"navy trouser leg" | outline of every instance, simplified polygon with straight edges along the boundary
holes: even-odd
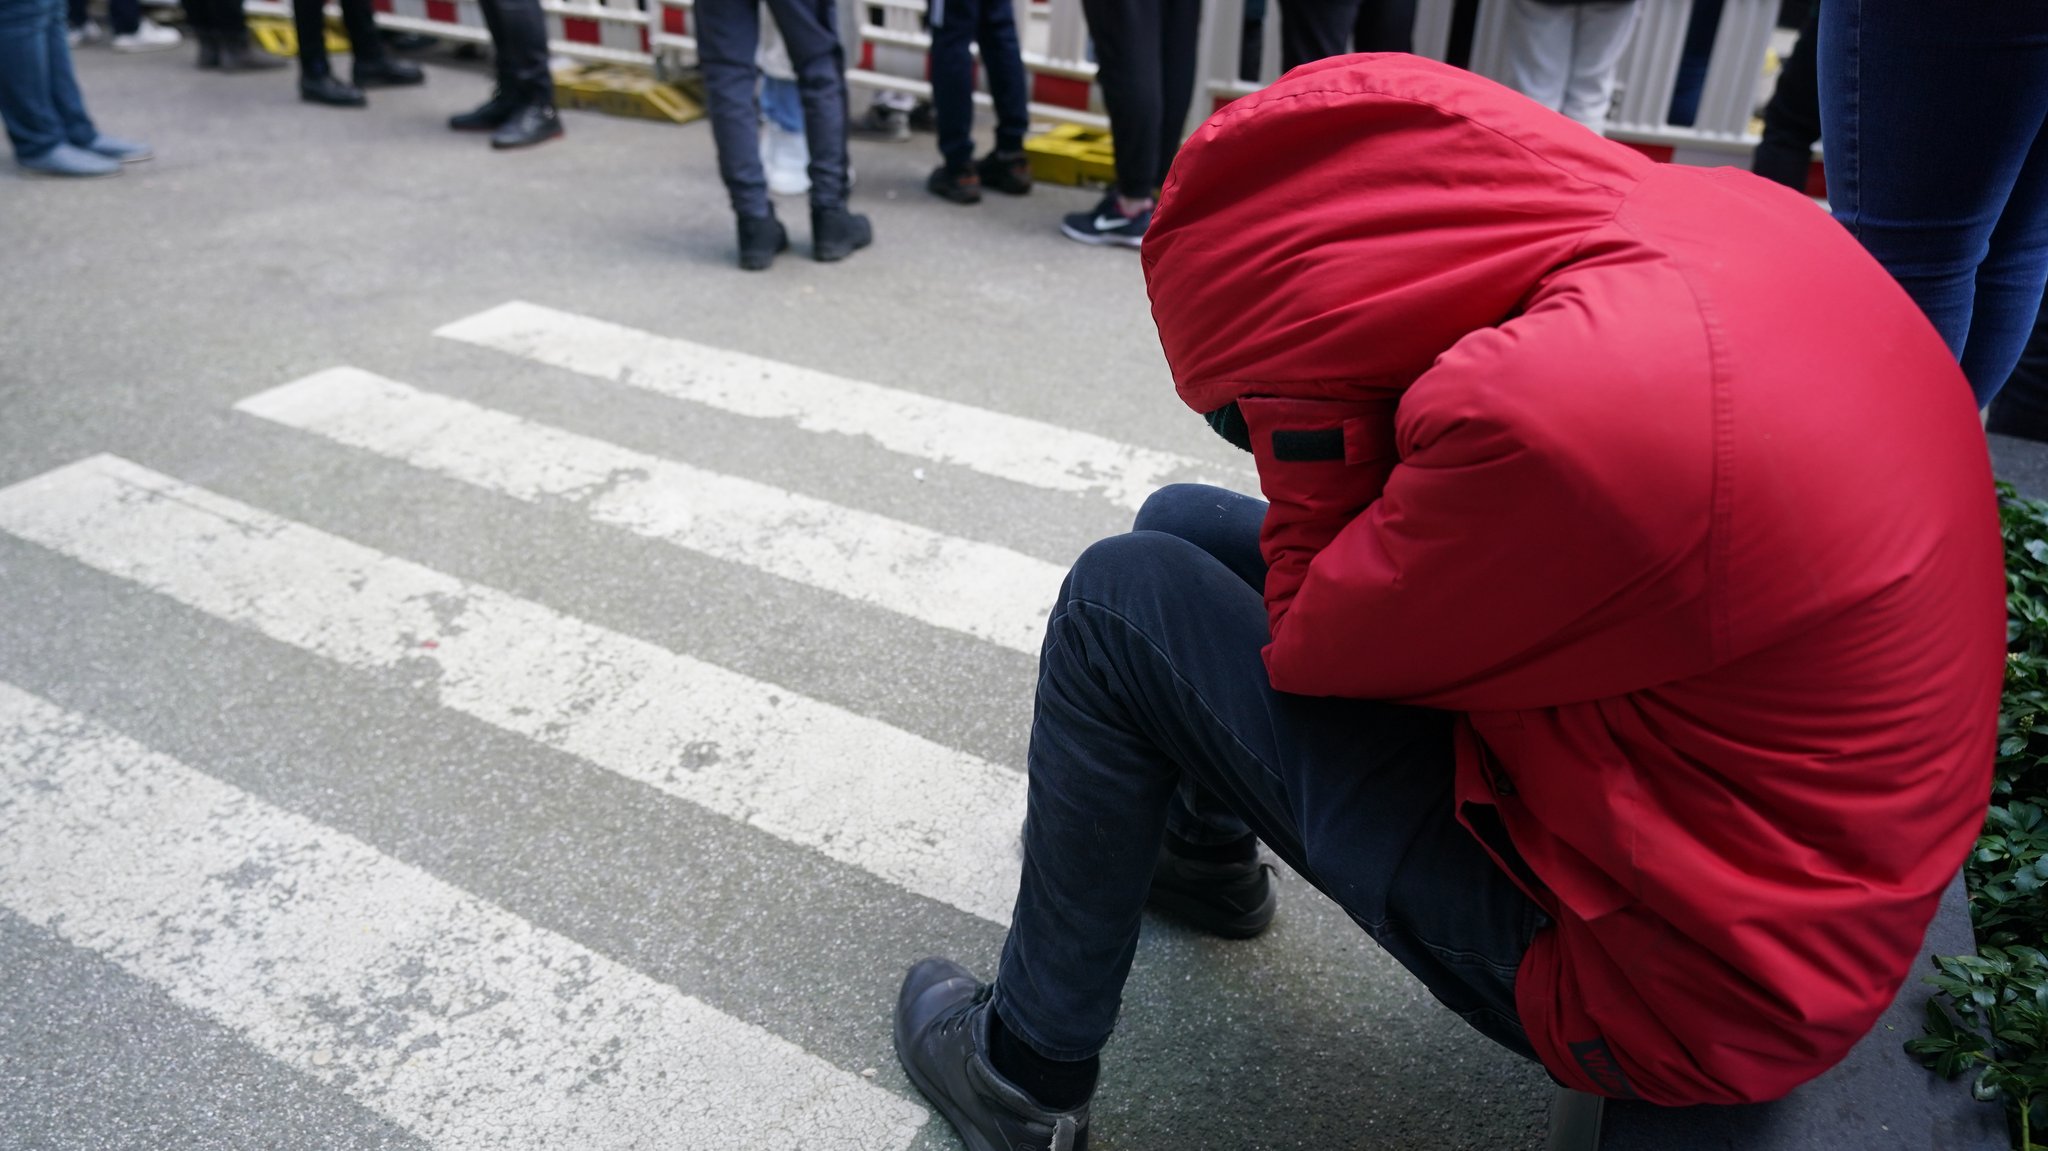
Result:
[[[86,111],[72,68],[64,0],[0,0],[0,115],[18,159],[38,158],[63,143],[86,146],[98,135]]]
[[[847,203],[849,160],[847,145],[848,106],[843,45],[836,30],[837,10],[835,0],[767,0],[768,8],[782,36],[796,77],[804,115],[806,141],[809,151],[810,205],[815,208],[843,208]],[[749,140],[757,139],[750,125]]]
[[[726,186],[733,209],[738,216],[757,218],[771,214],[758,140],[758,88],[759,0],[697,0],[694,10],[700,69],[705,85],[720,174]]]
[[[1029,129],[1029,85],[1021,57],[1021,47],[1012,0],[979,0],[980,10],[977,35],[981,50],[981,59],[996,116],[996,150],[1007,154],[1022,151],[1024,138]]]
[[[1180,485],[1161,492],[1140,518],[1145,526],[1196,527],[1190,537],[1145,529],[1094,544],[1071,570],[1047,627],[1029,757],[1029,794],[1022,881],[996,984],[996,1004],[1007,1026],[1048,1058],[1077,1059],[1097,1053],[1112,1030],[1132,960],[1155,857],[1177,796],[1189,780],[1235,814],[1281,858],[1335,901],[1447,1005],[1504,1046],[1529,1054],[1514,1004],[1514,974],[1542,915],[1453,817],[1451,717],[1442,712],[1373,702],[1292,696],[1271,690],[1259,652],[1269,638],[1264,603],[1251,562],[1262,503],[1216,489]]]
[[[947,166],[956,171],[965,171],[973,157],[973,47],[980,18],[980,4],[994,0],[936,0],[929,9],[932,43],[930,58],[932,94],[939,150]]]

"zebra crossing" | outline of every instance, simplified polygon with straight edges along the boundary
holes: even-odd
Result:
[[[331,1086],[433,1147],[905,1148],[929,1122],[924,1106],[759,1024],[740,1019],[343,832],[275,806],[87,715],[0,680],[0,907],[115,965],[231,1031],[268,1058]],[[341,669],[398,675],[434,707],[541,746],[917,898],[1001,928],[1015,891],[1025,786],[1019,763],[997,763],[823,700],[343,537],[112,454],[100,453],[0,489],[0,531],[131,588]],[[252,393],[233,411],[282,437],[310,437],[525,503],[568,506],[601,528],[662,543],[1012,652],[1033,654],[1063,566],[1006,548],[638,451],[345,365]],[[436,335],[568,372],[595,390],[623,386],[780,425],[790,436],[851,435],[934,464],[1129,508],[1160,482],[1197,477],[1245,487],[1248,473],[1045,424],[515,302],[445,326]]]

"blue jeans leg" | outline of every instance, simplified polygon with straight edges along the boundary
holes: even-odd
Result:
[[[795,81],[764,75],[761,82],[760,99],[762,110],[768,119],[787,132],[800,133],[804,130],[803,113],[799,88]]]
[[[0,0],[0,114],[17,158],[34,160],[65,142],[88,145],[98,134],[86,111],[73,71],[66,35],[67,28],[65,0]]]
[[[1962,0],[1825,0],[1820,9],[1818,59],[1828,187],[1837,217],[1912,296],[1963,364],[1979,404],[1987,403],[2004,381],[2025,342],[2048,262],[2048,147],[2041,138],[2048,121],[2048,4],[1976,4]]]
[[[1217,489],[1186,485],[1163,490],[1140,518],[1147,527],[1206,523],[1222,538],[1212,553],[1202,539],[1145,529],[1094,544],[1071,570],[1047,628],[1032,732],[1023,876],[996,983],[995,1002],[1007,1025],[1042,1055],[1070,1060],[1096,1054],[1112,1030],[1133,957],[1155,857],[1176,798],[1189,780],[1243,821],[1269,848],[1336,902],[1450,1008],[1509,1049],[1530,1053],[1514,1007],[1514,974],[1542,915],[1453,817],[1451,716],[1424,708],[1285,695],[1269,688],[1260,653],[1268,636],[1263,598],[1248,570],[1263,504]]]

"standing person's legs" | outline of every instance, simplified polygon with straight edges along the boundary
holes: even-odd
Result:
[[[1201,0],[1162,0],[1159,4],[1159,23],[1155,34],[1160,45],[1162,97],[1156,162],[1148,197],[1163,186],[1172,162],[1187,131],[1187,122],[1196,80],[1198,43],[1202,7]]]
[[[126,36],[134,34],[139,30],[142,18],[139,0],[108,0],[109,31],[116,36]]]
[[[1158,125],[1163,117],[1162,76],[1158,27],[1163,0],[1082,0],[1084,15],[1094,44],[1100,83],[1115,143],[1116,193],[1130,200],[1149,200],[1161,162],[1158,152]]]
[[[1361,0],[1280,0],[1281,18],[1281,66],[1284,72],[1306,63],[1346,53],[1361,7]]]
[[[1510,1049],[1529,1053],[1513,1002],[1515,971],[1543,916],[1455,820],[1450,715],[1370,702],[1287,696],[1270,690],[1260,654],[1268,634],[1262,595],[1238,571],[1186,538],[1141,530],[1091,546],[1071,571],[1047,628],[1029,758],[1029,798],[1020,893],[992,994],[982,995],[956,966],[928,962],[912,969],[897,1008],[898,1049],[914,1080],[952,1121],[984,1132],[1085,1130],[1094,1059],[1113,1028],[1174,794],[1191,778],[1236,812],[1271,849],[1343,908],[1454,1011]],[[1184,499],[1204,489],[1178,489],[1160,498]]]
[[[759,0],[698,0],[694,10],[700,70],[704,80],[719,168],[735,214],[742,219],[762,219],[772,214],[757,145],[758,106],[757,99],[758,70],[754,61],[759,39]]]
[[[1632,33],[1639,7],[1635,0],[1618,3],[1589,4],[1578,7],[1578,23],[1574,39],[1571,67],[1560,111],[1594,131],[1604,132],[1613,97],[1618,63]]]
[[[292,6],[301,80],[313,80],[331,75],[331,68],[325,45],[325,20],[323,0],[292,0]]]
[[[1353,31],[1353,50],[1357,52],[1413,52],[1413,31],[1416,19],[1416,0],[1366,0],[1360,5]]]
[[[2043,124],[1992,232],[1985,258],[1977,269],[1971,327],[1960,363],[1981,407],[1987,406],[2009,378],[2032,333],[2048,278],[2048,124]],[[2038,99],[2048,106],[2048,53],[2044,53],[2039,78],[2044,88]]]
[[[1570,75],[1577,18],[1573,9],[1540,3],[1535,0],[1512,0],[1513,14],[1509,36],[1508,61],[1511,85],[1517,91],[1553,111],[1561,109]]]
[[[833,0],[768,0],[768,6],[787,47],[803,104],[807,144],[810,152],[811,204],[813,210],[844,210],[848,196],[848,97],[844,75],[844,48],[836,29],[837,7]]]
[[[1014,156],[1022,153],[1025,136],[1029,130],[1029,82],[1023,65],[1013,0],[979,0],[980,15],[978,34],[982,65],[996,114],[994,153],[999,156]]]
[[[67,142],[67,124],[54,99],[53,69],[62,66],[68,71],[68,43],[60,42],[67,50],[62,65],[52,59],[47,26],[52,7],[48,0],[0,0],[0,112],[17,160],[27,161],[40,158]],[[60,5],[58,22],[60,38],[65,26]]]
[[[1810,9],[1791,53],[1785,59],[1772,94],[1764,112],[1762,137],[1753,158],[1752,173],[1804,192],[1807,187],[1814,143],[1820,138],[1821,125],[1816,65],[1817,53],[1816,12]]]
[[[2043,83],[2048,81],[2048,5],[1918,5],[1885,0],[1826,0],[1819,15],[1819,80],[1828,193],[1837,218],[1905,288],[1961,361],[1972,336],[1979,271],[2024,171],[2032,166],[2045,115]],[[1981,404],[2003,383],[2003,373],[1970,377]],[[2015,349],[1986,347],[1972,362],[2011,365]],[[2024,322],[1991,338],[2001,344],[2024,338]],[[2016,220],[2014,240],[2026,241],[2033,221]],[[2038,195],[2022,209],[2039,210]]]
[[[499,90],[522,105],[532,105],[553,108],[555,100],[551,74],[548,65],[547,21],[538,0],[479,0],[491,36]]]
[[[931,32],[930,75],[939,151],[948,170],[957,174],[967,174],[972,166],[974,146],[974,45],[981,17],[979,0],[931,0],[928,17]]]

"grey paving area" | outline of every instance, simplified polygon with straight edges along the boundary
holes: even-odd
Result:
[[[1092,198],[1064,188],[960,210],[922,192],[932,141],[857,143],[858,205],[875,217],[878,244],[842,266],[807,261],[801,208],[784,204],[799,247],[767,276],[739,274],[707,130],[567,114],[568,140],[528,154],[498,155],[441,125],[487,92],[479,72],[436,65],[424,90],[377,94],[366,113],[301,107],[287,78],[205,76],[180,53],[124,58],[86,50],[78,64],[102,127],[151,140],[161,157],[114,180],[67,183],[0,177],[0,487],[102,452],[420,565],[489,586],[1022,771],[1034,662],[1029,656],[600,525],[561,503],[524,503],[232,412],[236,400],[315,371],[345,364],[591,437],[1062,563],[1128,520],[1116,507],[640,391],[432,336],[436,327],[514,299],[1236,467],[1236,460],[1175,399],[1153,335],[1136,258],[1064,242],[1053,223]],[[888,1007],[902,968],[935,951],[990,969],[1000,926],[435,703],[401,668],[345,667],[8,534],[0,534],[0,677],[264,801],[340,833],[856,1074],[914,1099],[889,1052]],[[1096,1146],[1114,1149],[1530,1148],[1539,1145],[1548,1080],[1465,1030],[1304,884],[1293,880],[1268,937],[1230,945],[1149,923],[1099,1099]],[[0,1148],[412,1147],[424,1142],[318,1069],[292,1065],[46,921],[0,909]],[[910,1146],[955,1146],[935,1119]]]

